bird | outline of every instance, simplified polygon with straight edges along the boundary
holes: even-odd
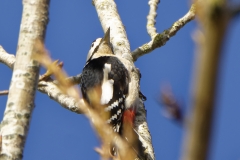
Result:
[[[125,101],[128,94],[129,76],[127,68],[124,65],[119,59],[113,52],[110,41],[110,27],[105,34],[103,38],[99,38],[94,41],[91,45],[87,58],[86,63],[82,71],[81,80],[80,85],[83,98],[88,104],[91,107],[97,111],[101,117],[105,120],[107,124],[111,125],[113,131],[121,135],[122,129],[123,119],[123,115],[126,109]],[[112,155],[116,155],[116,151],[112,151]],[[117,150],[114,146],[112,150]]]
[[[80,85],[83,99],[87,102],[89,106],[96,110],[103,120],[112,127],[113,131],[120,135],[126,142],[130,145],[137,156],[138,157],[133,159],[144,159],[144,149],[142,144],[138,137],[140,136],[134,128],[134,124],[137,106],[132,105],[127,99],[128,95],[130,95],[129,90],[129,84],[131,81],[130,76],[128,70],[124,64],[123,64],[118,56],[114,54],[113,48],[110,41],[110,29],[109,27],[103,38],[98,38],[92,42],[90,49],[88,53],[86,63],[82,71]],[[117,156],[118,152],[117,148],[114,144],[110,144],[110,154],[113,156]],[[139,98],[141,98],[143,94],[139,94]]]

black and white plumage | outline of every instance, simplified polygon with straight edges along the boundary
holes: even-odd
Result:
[[[129,144],[135,152],[138,158],[138,159],[142,159],[144,151],[141,143],[138,138],[138,135],[134,128],[134,123],[136,110],[137,106],[138,98],[133,95],[138,96],[138,94],[134,94],[132,90],[130,95],[129,91],[131,82],[130,81],[130,77],[126,68],[116,55],[114,55],[110,41],[110,28],[108,30],[103,38],[99,38],[95,40],[92,44],[89,52],[87,57],[87,61],[81,75],[81,80],[80,84],[83,98],[89,105],[91,107],[96,110],[105,121],[112,126],[114,132],[119,133]],[[117,148],[113,141],[110,145],[111,150],[110,151],[113,156],[117,155]]]
[[[80,84],[83,97],[90,106],[97,110],[104,119],[108,123],[112,125],[114,131],[120,133],[121,129],[123,115],[125,108],[125,99],[128,93],[128,88],[129,78],[127,70],[123,64],[113,53],[110,43],[110,30],[109,28],[104,37],[105,38],[95,40],[92,44],[88,55],[86,64],[84,68],[83,67],[81,82]]]

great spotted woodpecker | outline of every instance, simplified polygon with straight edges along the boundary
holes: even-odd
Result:
[[[143,144],[140,142],[138,133],[134,130],[134,125],[135,115],[137,106],[136,102],[139,100],[133,101],[129,100],[129,96],[132,95],[129,91],[130,75],[129,77],[128,71],[124,65],[119,59],[113,52],[110,41],[110,27],[105,34],[103,38],[99,38],[95,40],[92,44],[88,54],[86,64],[82,71],[81,80],[80,84],[83,98],[92,108],[96,110],[105,121],[112,126],[114,132],[119,133],[129,144],[135,152],[138,158],[133,159],[145,159]],[[117,149],[113,144],[111,148],[111,153],[113,156],[117,155]],[[135,97],[144,100],[147,98],[139,91],[139,97]]]
[[[106,122],[112,126],[114,132],[121,134],[122,130],[123,118],[124,111],[126,110],[125,100],[128,94],[129,75],[127,70],[123,63],[114,55],[110,42],[110,27],[105,34],[103,38],[96,39],[92,44],[89,52],[87,57],[87,61],[85,67],[83,68],[81,82],[80,84],[83,97],[90,106],[95,109]],[[110,151],[114,154],[117,153],[114,151]]]

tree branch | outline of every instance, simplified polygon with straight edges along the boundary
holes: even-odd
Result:
[[[65,94],[63,94],[57,86],[57,81],[41,81],[38,83],[38,87],[37,89],[41,92],[48,95],[49,97],[58,103],[65,108],[76,113],[80,114],[82,113],[77,105],[78,102],[76,100],[71,97]],[[6,65],[11,69],[13,69],[14,64],[16,60],[15,56],[6,52],[0,45],[0,62],[4,63]],[[73,84],[79,84],[81,78],[81,74],[78,75],[74,76],[73,76],[66,79],[68,81],[72,83]],[[6,92],[3,92],[2,95],[5,95]],[[40,75],[39,77],[41,77]]]
[[[9,91],[7,90],[2,90],[4,91],[0,91],[0,96],[3,95],[8,95]]]
[[[73,112],[80,114],[82,114],[82,110],[79,108],[78,101],[74,100],[76,99],[72,97],[67,95],[67,94],[62,93],[62,92],[54,82],[55,81],[50,82],[42,81],[38,83],[38,90],[43,93],[46,94],[52,99],[58,103],[63,107]]]
[[[33,52],[37,52],[34,47],[37,39],[43,40],[44,38],[46,25],[48,20],[48,0],[39,0],[31,1],[23,0],[23,7],[22,20],[20,29],[18,46],[16,62],[15,61],[14,68],[7,103],[3,119],[1,123],[2,147],[0,157],[0,159],[7,159],[9,160],[22,159],[24,147],[31,117],[34,106],[34,102],[36,87],[38,81],[39,69],[39,63],[38,63],[32,59]],[[1,48],[2,62],[9,66],[12,66],[14,62],[14,57],[10,55],[7,55],[5,51]]]
[[[193,73],[197,73],[195,80],[195,88],[193,98],[193,109],[190,121],[189,120],[188,130],[186,138],[186,145],[182,159],[183,160],[203,160],[207,159],[207,152],[208,152],[211,129],[214,112],[214,105],[216,92],[217,76],[219,66],[218,66],[221,55],[223,44],[222,44],[227,26],[229,18],[226,8],[226,4],[224,0],[213,0],[211,1],[198,1],[196,5],[197,11],[197,15],[202,31],[198,31],[197,40],[198,44],[197,63],[196,71]]]
[[[155,159],[153,150],[151,142],[151,138],[146,121],[146,115],[143,103],[139,97],[139,74],[132,61],[132,56],[131,58],[129,43],[126,37],[125,31],[123,25],[119,22],[121,22],[118,14],[115,14],[119,17],[112,16],[117,23],[114,23],[121,26],[113,27],[111,25],[112,33],[116,33],[116,36],[112,37],[112,41],[114,46],[114,50],[119,56],[119,57],[128,69],[131,77],[130,89],[128,90],[132,91],[127,98],[128,102],[138,106],[139,108],[137,112],[136,119],[136,127],[135,127],[139,134],[144,147],[145,146],[148,159]],[[41,92],[45,92],[53,99],[60,103],[61,105],[70,110],[78,113],[82,113],[82,109],[79,109],[79,104],[80,102],[65,94],[58,94],[61,92],[54,82],[49,82],[41,81],[38,88]],[[107,7],[116,11],[116,7],[114,2],[108,1]],[[112,23],[111,21],[105,21],[111,17],[110,15],[105,15],[106,19],[102,18],[102,23],[108,22]],[[73,78],[69,79],[78,81],[80,76],[79,75],[77,79]],[[100,1],[96,2],[95,1],[95,5],[101,7],[98,2]],[[103,14],[109,13],[109,10],[107,11],[103,11]],[[101,5],[105,5],[107,3],[103,2],[105,3]],[[9,63],[7,65],[12,67]],[[124,147],[123,151],[127,149]],[[108,28],[106,23],[105,27]],[[101,10],[100,12],[99,14],[101,14]]]
[[[116,5],[113,0],[93,0],[93,4],[94,4],[98,14],[99,19],[103,28],[104,32],[105,33],[110,26],[111,30],[111,42],[113,45],[114,54],[120,56],[122,56],[127,59],[131,60],[132,58],[130,52],[130,47],[129,42],[127,38],[126,32],[119,15],[117,10]]]
[[[0,46],[0,62],[6,65],[10,68],[12,69],[13,68],[13,64],[14,64],[16,60],[14,55],[10,54],[9,54],[4,50],[2,46]]]
[[[173,36],[183,27],[189,22],[194,19],[195,15],[195,4],[193,4],[187,14],[183,17],[174,23],[170,28],[166,30],[161,33],[156,34],[152,39],[151,41],[145,44],[144,44],[133,51],[132,54],[134,61],[135,61],[140,57],[148,53],[149,53],[155,49],[164,45],[165,45],[168,40]]]
[[[149,0],[148,4],[149,4],[150,7],[149,14],[147,17],[147,31],[151,38],[152,39],[154,38],[157,33],[157,30],[155,26],[156,21],[155,19],[157,16],[157,11],[158,5],[160,1],[161,0]]]
[[[66,94],[63,94],[56,84],[59,82],[50,80],[51,81],[41,81],[38,83],[38,87],[37,89],[41,92],[48,95],[49,97],[58,103],[65,108],[76,113],[81,114],[83,114],[82,113],[77,104],[78,103],[75,99],[71,97]],[[14,63],[16,60],[15,56],[6,52],[1,46],[0,49],[0,62],[4,63],[6,65],[11,69],[13,69]],[[72,83],[73,84],[79,84],[81,78],[81,74],[78,75],[66,78],[66,80]],[[40,75],[39,77],[41,77]]]

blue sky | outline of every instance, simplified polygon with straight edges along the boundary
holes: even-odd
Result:
[[[182,105],[185,116],[189,115],[193,87],[192,82],[194,73],[195,57],[195,45],[192,37],[196,28],[196,22],[194,21],[188,24],[182,29],[164,46],[147,55],[138,59],[135,64],[140,70],[142,75],[141,84],[141,90],[148,98],[145,104],[147,111],[147,118],[152,137],[155,154],[157,159],[172,160],[180,159],[182,148],[185,128],[163,116],[163,107],[155,101],[160,91],[160,87],[170,83],[174,94]],[[32,160],[53,159],[64,160],[68,159],[72,160],[83,159],[99,159],[98,155],[92,148],[99,146],[99,142],[87,119],[83,115],[78,115],[63,108],[57,103],[51,100],[47,95],[37,92],[35,102],[36,106],[34,110],[24,153],[24,160]],[[214,118],[212,139],[209,159],[214,160],[224,160],[228,159],[235,160],[240,158],[239,147],[240,149],[240,126],[236,124],[240,121],[240,82],[240,62],[240,49],[239,45],[240,29],[240,22],[238,16],[230,25],[226,38],[220,65],[216,103],[216,113]],[[76,0],[69,1],[61,0],[52,0],[50,6],[50,21],[47,29],[46,38],[46,46],[50,53],[53,59],[59,59],[64,62],[64,68],[68,74],[72,76],[81,72],[84,65],[87,53],[93,40],[104,35],[95,9],[90,1]],[[149,10],[148,1],[140,1],[116,0],[120,16],[125,26],[132,50],[151,40],[146,31],[146,18]],[[15,54],[17,45],[19,28],[20,27],[22,7],[21,1],[7,0],[0,0],[0,44],[4,47],[7,52]],[[174,0],[170,1],[163,1],[159,4],[157,22],[156,26],[159,33],[170,27],[173,23],[187,12],[190,5],[188,1],[181,1]],[[0,64],[0,90],[8,89],[11,77],[11,70],[2,64]],[[0,96],[0,118],[2,118],[7,98],[6,96]]]

